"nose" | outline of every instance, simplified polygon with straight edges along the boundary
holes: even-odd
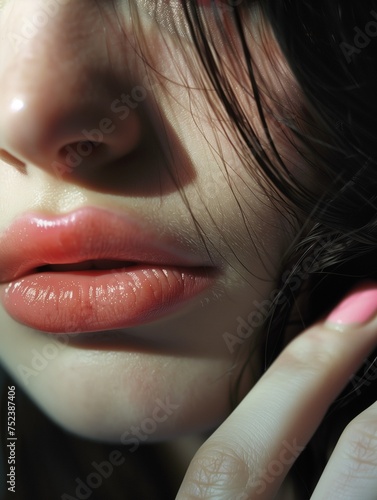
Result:
[[[0,16],[0,31],[3,35],[0,52],[0,158],[14,164],[32,164],[46,169],[71,171],[75,166],[97,167],[106,162],[115,160],[130,153],[136,148],[141,136],[141,119],[138,109],[123,107],[124,113],[114,114],[115,110],[121,109],[121,96],[124,91],[124,76],[120,77],[113,65],[107,35],[109,27],[104,25],[105,21],[97,2],[85,0],[11,0],[5,6]]]

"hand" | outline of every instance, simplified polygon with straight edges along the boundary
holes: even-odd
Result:
[[[311,327],[291,342],[235,410],[198,451],[190,465],[180,489],[176,500],[210,499],[215,500],[262,500],[275,498],[281,490],[281,485],[291,466],[313,435],[330,405],[377,343],[377,287],[365,286],[351,293],[330,315],[326,320]],[[312,496],[311,500],[373,500],[377,499],[377,404],[373,404],[348,425],[337,444]]]

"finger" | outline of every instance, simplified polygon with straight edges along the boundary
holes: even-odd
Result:
[[[323,500],[331,498],[333,500],[376,500],[377,496],[377,404],[375,403],[352,421],[344,431],[336,446],[321,478],[312,496],[312,500]]]
[[[231,415],[199,450],[191,463],[176,500],[201,499],[262,499],[273,498],[292,464],[312,436],[329,406],[374,346],[377,338],[377,321],[375,317],[377,302],[377,288],[367,288],[355,292],[342,303],[325,323],[316,325],[292,341]],[[359,323],[349,327],[343,321],[349,322],[350,318]],[[364,308],[367,301],[370,309]]]

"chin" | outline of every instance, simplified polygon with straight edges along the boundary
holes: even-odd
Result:
[[[29,379],[27,384],[15,374],[27,393],[40,409],[53,421],[67,431],[84,438],[126,445],[133,449],[143,443],[169,440],[181,436],[209,431],[217,427],[229,413],[229,377],[224,375],[225,369],[223,362],[205,359],[177,358],[173,356],[131,352],[112,352],[75,349],[68,347],[37,376]]]

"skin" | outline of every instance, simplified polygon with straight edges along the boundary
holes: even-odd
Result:
[[[347,298],[347,322],[321,321],[293,340],[232,414],[200,449],[192,461],[176,500],[217,498],[234,498],[245,499],[296,498],[282,484],[291,465],[306,445],[320,423],[327,409],[351,377],[375,347],[377,339],[376,302],[377,289],[374,284],[363,288],[373,295],[367,320],[358,321],[361,305],[357,298],[359,290],[354,290]],[[318,500],[326,498],[374,499],[377,483],[375,472],[376,458],[376,417],[377,405],[373,404],[348,424],[337,444],[310,500]],[[349,323],[350,313],[354,320]]]
[[[1,14],[0,91],[0,146],[2,153],[0,176],[0,228],[3,232],[16,217],[31,210],[59,215],[88,205],[134,213],[164,234],[180,238],[206,262],[209,254],[219,276],[213,286],[171,315],[123,333],[126,339],[108,332],[100,343],[92,337],[86,342],[82,337],[53,337],[15,322],[0,306],[1,362],[51,418],[67,429],[81,435],[117,442],[131,429],[156,414],[156,399],[173,403],[169,418],[159,423],[149,439],[163,439],[220,427],[194,458],[177,498],[198,498],[231,498],[270,498],[279,487],[289,467],[260,494],[256,494],[256,472],[269,466],[272,457],[279,457],[283,440],[305,446],[327,407],[376,342],[374,323],[342,332],[326,324],[318,325],[294,341],[230,416],[229,391],[257,334],[230,348],[224,338],[224,332],[237,336],[238,318],[246,318],[255,308],[252,303],[270,300],[280,273],[279,265],[297,229],[295,223],[273,203],[252,159],[246,167],[237,153],[239,144],[232,126],[223,116],[195,57],[189,39],[170,32],[162,20],[152,20],[144,1],[139,3],[140,27],[130,24],[127,5],[118,6],[118,18],[112,5],[99,6],[88,0],[65,0],[44,26],[27,32],[24,24],[47,6],[44,0],[9,0]],[[298,92],[272,38],[267,36],[263,44],[256,46],[254,54],[270,96],[284,95],[279,104],[286,107]],[[83,129],[92,130],[106,117],[114,121],[115,131],[104,135],[102,147],[84,159],[76,169],[57,173],[53,163],[64,158],[64,148],[83,140]],[[284,137],[277,122],[271,117],[272,132],[293,173],[301,176],[305,168],[298,163],[295,149]],[[130,111],[125,120],[111,110],[114,100],[149,82],[145,100],[135,107],[135,98],[128,103]],[[41,354],[49,343],[61,344],[57,355],[40,370],[25,379],[21,366],[31,367],[36,352]],[[253,97],[241,91],[239,97],[256,129],[260,129]],[[227,76],[239,85],[245,76],[230,57]],[[336,466],[334,474],[324,478],[317,499],[337,483]],[[248,371],[241,384],[241,395],[246,395],[253,382]],[[293,395],[288,382],[294,376],[299,382]],[[194,227],[193,214],[203,230],[204,240]],[[280,62],[278,74],[267,53]],[[281,415],[278,425],[264,415]],[[251,368],[259,371],[257,350]],[[251,427],[249,415],[259,409]],[[166,167],[174,173],[174,183]]]
[[[95,337],[81,336],[60,339],[18,324],[1,307],[0,320],[2,326],[1,355],[4,365],[51,417],[69,430],[95,438],[118,441],[127,429],[153,414],[157,398],[170,401],[177,407],[169,418],[160,423],[150,439],[158,439],[190,432],[207,430],[219,424],[228,415],[231,384],[236,380],[253,339],[239,339],[237,331],[240,318],[246,318],[256,308],[252,301],[265,301],[275,289],[280,260],[289,243],[291,231],[284,215],[269,202],[263,187],[255,177],[256,165],[251,161],[246,171],[234,146],[237,140],[231,127],[211,104],[213,92],[195,60],[187,67],[187,58],[195,54],[188,38],[168,33],[163,22],[156,22],[142,6],[133,15],[138,28],[130,25],[128,7],[103,6],[101,10],[90,1],[66,2],[48,22],[28,37],[27,21],[34,22],[46,6],[43,1],[9,2],[3,10],[1,32],[5,33],[1,63],[1,147],[3,154],[1,174],[0,228],[3,232],[15,217],[31,211],[59,214],[86,206],[96,206],[132,214],[163,234],[180,240],[205,263],[211,260],[218,274],[214,285],[174,313],[154,322],[128,329],[123,336],[108,333],[99,349]],[[104,133],[101,146],[74,168],[55,169],[67,156],[66,146],[73,148],[85,138],[82,130],[98,129],[103,119],[111,119],[112,133]],[[36,373],[25,372],[24,367],[35,370],[35,352],[40,353],[51,342],[61,345],[58,354]],[[255,103],[243,92],[240,97],[256,116]],[[135,89],[144,90],[144,100],[139,103],[132,97]],[[250,375],[246,374],[241,387],[243,395],[250,386]],[[238,343],[230,345],[223,336],[237,336]],[[204,237],[196,230],[193,215],[201,226]],[[121,29],[116,25],[117,14],[122,22]],[[17,198],[10,194],[17,185]]]

